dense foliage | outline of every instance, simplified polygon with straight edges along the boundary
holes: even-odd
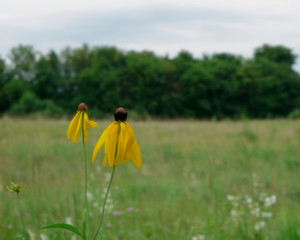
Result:
[[[114,47],[96,47],[92,48],[86,45],[76,49],[67,48],[58,54],[54,51],[44,54],[37,51],[31,46],[21,45],[12,49],[8,57],[8,62],[0,58],[0,112],[20,115],[38,112],[47,116],[57,117],[63,114],[72,114],[80,101],[87,102],[92,116],[101,117],[115,110],[118,106],[122,106],[139,116],[190,118],[240,118],[244,117],[255,118],[267,118],[292,116],[297,117],[300,112],[300,75],[291,68],[297,59],[291,49],[281,46],[264,45],[256,49],[252,59],[247,59],[227,53],[216,54],[198,59],[194,58],[190,53],[182,51],[174,58],[156,56],[153,52],[146,51],[140,52],[124,52]]]

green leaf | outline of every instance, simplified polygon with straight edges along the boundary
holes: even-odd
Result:
[[[42,229],[47,229],[56,228],[65,229],[70,231],[78,235],[84,239],[86,239],[84,235],[81,234],[79,230],[75,227],[69,224],[63,223],[58,223],[60,224],[55,224],[46,226],[41,228]]]

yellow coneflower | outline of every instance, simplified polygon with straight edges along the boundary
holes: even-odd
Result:
[[[24,231],[22,218],[20,208],[20,198],[19,194],[20,192],[25,190],[26,188],[26,186],[22,184],[17,184],[13,182],[10,182],[11,186],[12,187],[7,186],[6,188],[9,192],[16,193],[17,193],[17,199],[18,213],[20,225],[19,224],[20,232],[20,239],[26,239],[22,237],[24,236]]]
[[[11,186],[12,187],[8,187],[7,185],[6,189],[11,192],[15,192],[18,193],[25,190],[26,188],[26,186],[22,184],[15,184],[14,182],[10,182]]]
[[[77,142],[80,129],[82,122],[82,118],[85,118],[83,119],[84,131],[84,141],[88,140],[87,139],[87,131],[88,127],[96,127],[97,125],[94,121],[90,121],[86,112],[87,111],[87,107],[85,103],[80,103],[78,107],[78,111],[77,112],[70,123],[69,126],[67,133],[67,139],[70,139],[71,135],[72,137],[72,142],[75,143]]]
[[[141,168],[142,160],[140,150],[136,141],[134,135],[133,131],[130,125],[126,121],[127,116],[127,112],[123,108],[119,108],[114,112],[115,121],[108,126],[102,134],[99,139],[95,146],[93,153],[92,160],[94,162],[96,156],[99,151],[104,144],[105,146],[105,153],[103,161],[103,166],[105,167],[108,161],[110,167],[118,166],[122,160],[126,163],[131,159],[136,167]]]

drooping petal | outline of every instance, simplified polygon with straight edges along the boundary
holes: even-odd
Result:
[[[125,124],[122,121],[120,124],[120,132],[118,142],[118,146],[117,155],[115,161],[115,165],[117,166],[123,159],[124,161],[125,155],[126,141],[126,137],[127,133]]]
[[[92,127],[93,128],[97,126],[97,123],[93,121],[89,120],[88,119],[88,124],[87,122],[88,127]]]
[[[115,157],[116,143],[117,135],[119,128],[119,124],[115,124],[115,122],[114,121],[114,125],[109,136],[107,153],[108,163],[109,161],[109,166],[111,166],[111,168],[114,164]]]
[[[88,127],[96,127],[97,125],[94,121],[90,121],[87,114],[88,113],[84,113],[84,141],[88,140],[87,139],[87,135]]]
[[[81,129],[82,119],[83,112],[82,114],[82,112],[78,112],[79,114],[78,120],[77,118],[75,123],[74,121],[75,126],[72,137],[72,142],[75,143],[77,142],[80,129]]]
[[[126,163],[129,161],[130,157],[129,150],[125,155],[124,160],[122,160]]]
[[[108,141],[105,141],[108,139],[112,129],[114,127],[114,123],[111,123],[104,131],[101,135],[95,146],[93,152],[92,161],[93,163],[97,154],[100,150],[104,143],[106,143],[107,146]],[[105,149],[105,154],[107,154],[106,147]]]
[[[77,112],[71,121],[68,128],[67,135],[67,139],[71,139],[69,138],[71,137],[73,132],[75,128],[75,123],[80,116],[80,114],[81,113]]]
[[[107,151],[108,147],[108,137],[105,142],[105,151],[103,161],[103,167],[106,167],[107,161],[107,153],[108,149]]]
[[[125,154],[127,154],[133,143],[134,139],[134,134],[132,129],[129,123],[126,122],[125,127],[126,125],[126,133],[127,131],[126,137],[126,141]]]
[[[89,118],[88,120],[88,116],[85,112],[83,113],[84,121],[83,119],[84,123],[84,141],[88,140],[87,139],[87,134],[89,125],[88,127]]]
[[[135,139],[134,141],[131,148],[129,149],[129,153],[130,157],[134,164],[134,165],[140,169],[141,168],[142,160],[140,150],[136,141]]]

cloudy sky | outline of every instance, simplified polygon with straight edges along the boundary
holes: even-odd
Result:
[[[36,50],[46,52],[51,49],[59,51],[67,46],[78,47],[85,43],[94,46],[115,46],[124,50],[151,50],[160,55],[174,56],[182,49],[187,50],[199,58],[204,54],[209,54],[225,52],[251,57],[254,49],[265,43],[276,45],[280,44],[290,48],[300,57],[300,0],[175,0],[105,0],[12,0],[8,1],[0,0],[0,55],[6,58],[11,48],[21,44],[29,44],[34,46]],[[295,68],[300,73],[300,58]]]

